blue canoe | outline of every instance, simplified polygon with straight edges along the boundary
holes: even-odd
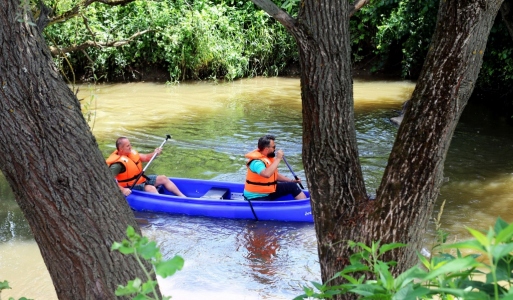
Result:
[[[187,197],[178,197],[161,187],[158,194],[148,193],[134,190],[127,200],[131,208],[136,211],[142,211],[212,217],[219,218],[242,219],[255,219],[249,202],[242,197],[244,183],[239,183],[179,178],[170,178]],[[308,190],[303,190],[308,198],[303,200],[294,200],[291,196],[273,201],[250,201],[258,220],[267,220],[297,222],[313,222],[309,194]]]

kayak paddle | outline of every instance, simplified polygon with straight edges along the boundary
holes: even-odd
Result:
[[[130,188],[131,191],[137,183],[137,182],[144,173],[151,163],[155,157],[156,157],[157,153],[154,153],[150,160],[146,165],[143,170],[137,177],[134,182],[134,183]],[[172,137],[168,134],[167,133],[166,138],[162,143],[159,148],[162,148],[163,146],[167,141],[167,140],[171,138]]]
[[[283,157],[282,157],[284,161],[288,167],[290,171],[296,180],[299,180],[298,176],[294,173],[291,167],[287,161],[284,155]],[[303,191],[304,189],[304,188],[302,184],[300,183],[302,182],[298,182],[298,184]]]

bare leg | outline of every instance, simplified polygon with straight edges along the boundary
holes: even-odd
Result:
[[[151,193],[158,193],[158,192],[155,186],[151,185],[145,185],[144,188],[145,191]]]
[[[296,196],[295,199],[296,200],[306,199],[307,198],[305,194],[303,193],[305,192],[302,192]]]
[[[175,195],[185,197],[185,196],[172,181],[169,180],[169,178],[163,175],[158,175],[156,179],[156,186],[163,185],[169,191],[175,194]]]

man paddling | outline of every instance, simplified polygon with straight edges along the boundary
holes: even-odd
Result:
[[[106,161],[113,175],[116,179],[122,193],[126,196],[130,195],[132,189],[154,193],[158,193],[157,188],[158,186],[163,185],[169,191],[176,195],[186,197],[170,179],[164,175],[145,175],[139,176],[142,172],[142,162],[147,162],[151,160],[154,155],[159,155],[162,150],[160,147],[155,149],[154,152],[146,154],[139,153],[133,149],[127,137],[119,137],[116,142],[116,150],[108,157]],[[134,186],[134,184],[137,179],[137,182]]]
[[[302,180],[298,179],[291,179],[283,175],[278,172],[278,166],[284,155],[281,149],[276,152],[275,137],[272,135],[265,135],[258,140],[258,149],[246,154],[245,157],[248,158],[247,165],[247,172],[244,190],[244,197],[249,200],[275,200],[283,196],[290,194],[297,200],[307,198],[303,191],[296,185]]]

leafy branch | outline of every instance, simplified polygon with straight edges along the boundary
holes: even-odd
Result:
[[[158,283],[151,278],[154,273],[163,278],[173,275],[177,270],[182,270],[184,263],[183,257],[175,256],[169,260],[163,260],[160,250],[154,241],[149,241],[146,237],[142,237],[136,233],[133,227],[129,226],[127,229],[127,234],[128,240],[124,240],[120,243],[115,241],[113,244],[111,250],[120,252],[126,255],[134,255],[141,268],[143,269],[146,276],[146,282],[139,278],[128,281],[127,285],[118,287],[114,293],[118,296],[126,296],[135,294],[135,299],[159,299],[156,287]],[[153,270],[147,270],[143,262],[146,261],[153,265]],[[170,299],[170,297],[164,297],[161,299]],[[148,295],[154,295],[152,298]]]

